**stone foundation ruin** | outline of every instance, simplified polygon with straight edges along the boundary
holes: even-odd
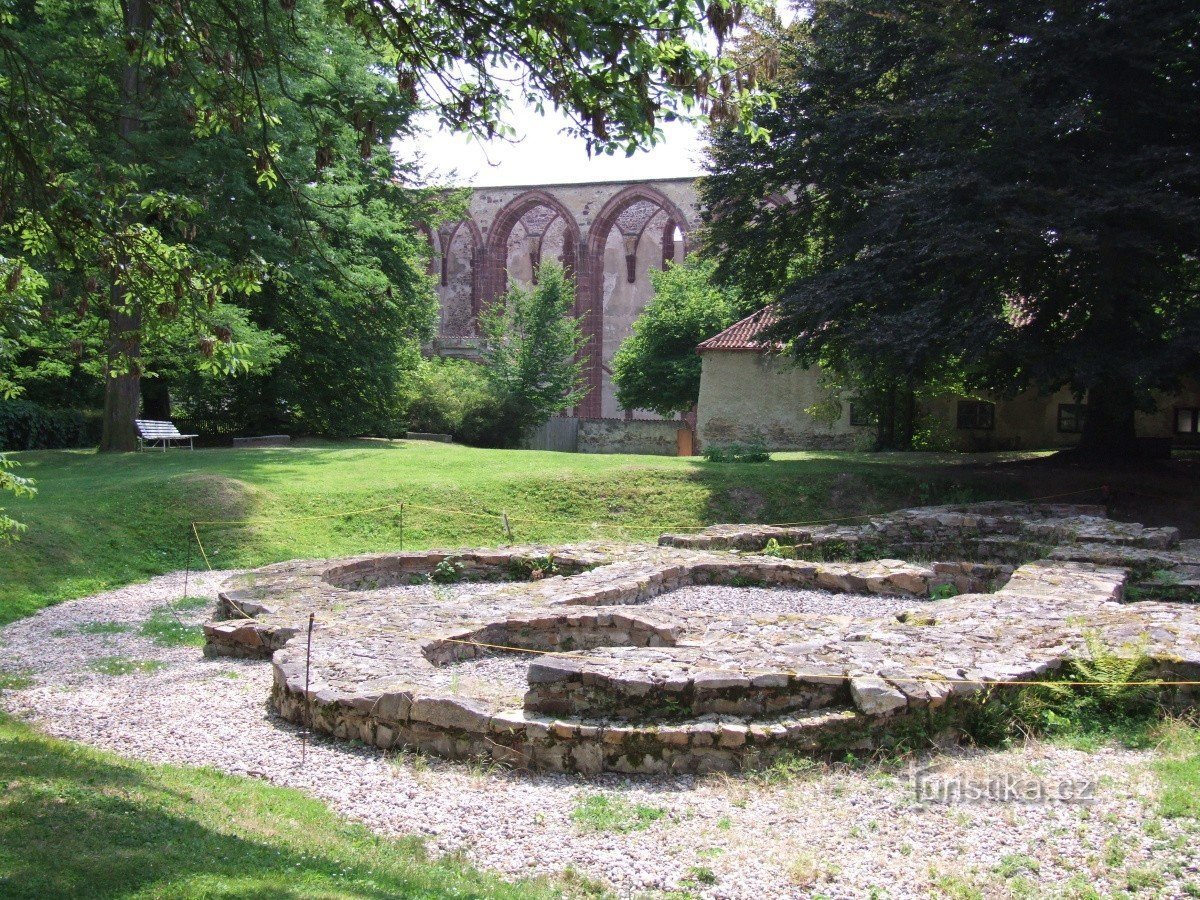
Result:
[[[554,771],[699,772],[736,769],[785,752],[825,753],[884,745],[908,723],[949,722],[990,684],[1046,678],[1084,650],[1089,633],[1113,648],[1136,642],[1155,664],[1154,678],[1200,680],[1200,606],[1182,601],[1200,596],[1200,552],[1171,529],[1109,521],[1100,507],[995,503],[905,510],[854,527],[794,528],[722,524],[691,535],[663,535],[658,546],[592,543],[569,547],[399,553],[269,566],[231,579],[206,630],[206,653],[270,659],[275,673],[270,703],[281,716],[323,732],[387,748],[404,746],[455,758],[483,757],[515,766]],[[703,585],[825,592],[821,613],[796,613],[761,591],[726,608],[675,604],[671,592]],[[911,598],[908,610],[864,617],[838,614],[859,596]],[[309,613],[316,615],[309,661],[306,630]]]

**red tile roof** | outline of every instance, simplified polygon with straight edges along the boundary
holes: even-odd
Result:
[[[713,350],[726,351],[746,351],[761,352],[778,348],[778,342],[766,340],[763,335],[780,320],[775,306],[769,306],[743,319],[711,338],[699,344],[697,348],[698,352]]]

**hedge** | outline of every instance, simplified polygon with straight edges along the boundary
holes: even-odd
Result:
[[[100,419],[97,414],[74,409],[49,409],[28,401],[0,401],[0,452],[8,451],[74,448],[92,446],[98,442]]]

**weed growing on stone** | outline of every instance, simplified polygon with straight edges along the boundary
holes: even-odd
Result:
[[[1040,863],[1032,857],[1022,853],[1006,854],[993,870],[1003,878],[1010,879],[1025,873],[1036,874],[1040,871]]]
[[[935,586],[931,591],[929,595],[931,600],[943,600],[952,598],[958,595],[959,592],[955,586],[951,584],[943,584]]]
[[[419,778],[430,771],[430,760],[426,755],[418,751],[405,749],[398,749],[389,759],[389,763],[398,770],[409,769],[415,777]]]
[[[605,794],[585,794],[578,797],[570,818],[585,831],[620,833],[644,830],[666,815],[666,811],[659,807],[642,804],[633,804],[621,797]]]
[[[984,896],[982,889],[966,878],[955,874],[942,874],[931,868],[931,885],[935,892],[933,896],[945,897],[949,900],[983,900]]]
[[[746,776],[748,780],[766,787],[786,786],[798,781],[806,780],[816,777],[825,771],[825,766],[812,758],[796,754],[788,753],[775,757],[769,764],[747,771]]]
[[[463,565],[453,557],[446,557],[435,566],[430,576],[431,580],[436,584],[451,584],[459,582],[463,576]]]
[[[683,882],[701,886],[708,886],[715,885],[718,879],[715,873],[711,868],[704,866],[690,866],[687,874],[682,880]]]
[[[89,668],[101,674],[112,676],[120,676],[132,674],[142,674],[154,672],[165,668],[165,663],[158,660],[139,660],[121,656],[105,656],[94,660],[89,664]]]
[[[789,880],[799,887],[810,887],[823,880],[836,874],[836,872],[825,865],[811,852],[803,851],[793,856],[787,864],[786,870]]]
[[[559,570],[554,554],[552,553],[544,557],[532,558],[512,558],[508,564],[508,574],[511,579],[517,581],[525,581],[536,580],[557,575]]]

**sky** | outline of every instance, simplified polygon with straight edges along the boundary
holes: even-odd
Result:
[[[507,121],[514,126],[520,139],[513,142],[499,140],[483,141],[438,129],[433,123],[420,138],[396,143],[396,148],[403,157],[416,152],[422,155],[433,182],[475,187],[613,181],[693,176],[700,175],[703,143],[699,127],[678,121],[662,124],[665,139],[650,150],[627,157],[621,154],[588,158],[583,140],[559,133],[566,124],[565,118],[551,111],[541,116],[531,106],[515,104]]]
[[[583,140],[561,134],[567,119],[549,109],[543,116],[517,96],[510,95],[511,112],[506,121],[515,127],[519,138],[514,141],[482,141],[440,130],[432,117],[420,138],[397,142],[394,147],[403,157],[422,156],[431,183],[474,187],[614,181],[699,176],[702,172],[704,141],[700,127],[682,122],[660,123],[665,139],[651,149],[627,157],[621,154],[588,158]],[[803,13],[786,0],[774,3],[781,22],[788,24]]]

